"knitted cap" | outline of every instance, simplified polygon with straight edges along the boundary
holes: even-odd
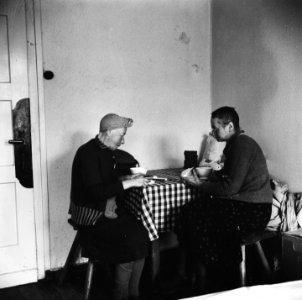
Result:
[[[104,132],[104,131],[120,128],[126,127],[124,128],[131,127],[133,123],[133,120],[130,118],[123,117],[116,115],[118,114],[111,113],[106,115],[101,119],[100,124],[100,132]]]

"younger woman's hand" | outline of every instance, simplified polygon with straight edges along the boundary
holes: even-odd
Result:
[[[185,184],[195,187],[198,187],[202,185],[204,181],[205,180],[200,179],[194,167],[190,171],[190,173],[183,177],[182,178]]]

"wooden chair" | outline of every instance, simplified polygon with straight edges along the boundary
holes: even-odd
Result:
[[[115,169],[117,173],[118,176],[131,174],[130,169],[132,167],[134,167],[139,166],[139,162],[129,153],[125,151],[120,149],[116,149],[115,151],[116,159],[116,164]]]
[[[72,220],[73,219],[68,219],[68,223],[73,227],[73,229],[77,231],[64,266],[60,275],[59,279],[59,283],[61,286],[64,282],[66,278],[68,272],[71,266],[74,264],[80,253],[82,253],[82,246],[80,245],[79,234],[77,226]],[[96,260],[92,258],[89,258],[89,254],[88,256],[86,252],[84,257],[88,257],[88,264],[86,274],[85,285],[84,300],[88,300],[91,291],[92,281],[94,271]]]
[[[270,239],[277,236],[279,232],[267,230],[263,230],[261,231],[255,232],[241,238],[241,243],[242,261],[240,264],[240,285],[242,286],[246,286],[246,247],[252,245],[254,246],[258,254],[263,268],[265,272],[269,282],[272,282],[273,276],[273,274],[270,266],[261,244],[264,240]]]

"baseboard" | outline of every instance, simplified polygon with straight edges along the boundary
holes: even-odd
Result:
[[[33,269],[29,270],[18,272],[9,273],[0,275],[0,288],[6,288],[21,285],[39,281],[38,280],[38,270],[36,269]]]

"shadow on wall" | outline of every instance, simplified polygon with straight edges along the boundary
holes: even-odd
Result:
[[[71,172],[72,164],[75,154],[79,147],[90,140],[94,136],[90,136],[83,132],[78,132],[73,134],[70,140],[70,144],[69,149],[54,161],[51,167],[52,168],[51,172],[56,174],[55,179],[56,177],[57,187],[58,187],[57,194],[59,197],[62,196],[62,200],[69,202],[69,198],[71,179]]]
[[[261,120],[261,113],[263,110],[263,103],[271,101],[276,93],[278,82],[276,76],[276,63],[273,51],[268,49],[267,42],[264,38],[263,33],[265,22],[269,7],[266,3],[271,2],[272,7],[274,1],[270,0],[212,0],[212,92],[213,106],[218,107],[224,105],[228,105],[235,106],[238,110],[243,112],[242,118],[248,123],[255,123],[255,116]],[[249,113],[251,108],[253,114]]]
[[[176,137],[172,138],[170,136],[168,141],[165,137],[161,137],[158,141],[159,154],[160,152],[161,156],[162,157],[158,160],[164,162],[165,168],[172,168],[181,167],[179,160],[176,158],[180,157],[184,150],[182,150],[178,142]]]
[[[162,138],[159,141],[159,147],[161,155],[160,161],[164,162],[166,168],[180,168],[184,167],[184,162],[185,158],[184,153],[186,150],[197,151],[198,157],[198,163],[204,152],[207,138],[209,136],[205,135],[204,135],[199,139],[200,145],[199,149],[196,148],[196,149],[189,146],[184,148],[180,146],[180,145],[175,137],[171,139],[171,136],[169,140]]]
[[[279,6],[273,12],[281,22],[288,21],[288,17],[289,18],[294,22],[298,24],[301,24],[302,18],[302,1],[300,0],[279,0]]]
[[[51,236],[50,244],[51,248],[51,267],[63,266],[68,251],[74,235],[71,227],[67,222],[69,216],[68,212],[70,200],[71,172],[72,164],[74,156],[78,148],[92,137],[83,132],[78,132],[71,136],[67,142],[69,145],[68,149],[54,160],[51,163],[48,167],[49,195],[50,232]]]

